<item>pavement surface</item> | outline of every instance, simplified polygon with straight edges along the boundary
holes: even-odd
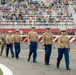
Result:
[[[50,66],[45,65],[44,62],[44,49],[42,47],[41,43],[39,44],[37,58],[37,63],[33,63],[32,61],[32,57],[31,60],[29,62],[27,61],[28,55],[29,50],[28,45],[27,43],[22,43],[21,47],[22,49],[21,48],[20,58],[18,60],[14,58],[11,58],[11,54],[9,52],[9,56],[7,59],[5,56],[5,50],[2,57],[1,55],[0,58],[0,63],[4,65],[10,69],[12,71],[13,75],[76,75],[76,53],[75,49],[76,51],[76,47],[75,43],[70,43],[71,48],[70,57],[70,65],[71,71],[67,71],[65,67],[65,65],[64,56],[61,62],[60,67],[58,70],[56,67],[57,53],[57,49],[58,45],[59,44],[55,43],[56,48],[51,50],[53,51],[52,52],[50,60]]]

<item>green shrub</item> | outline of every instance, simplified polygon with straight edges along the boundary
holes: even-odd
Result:
[[[3,75],[1,68],[0,70],[0,75]]]

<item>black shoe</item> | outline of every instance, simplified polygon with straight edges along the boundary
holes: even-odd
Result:
[[[33,61],[33,63],[37,63],[37,61]]]
[[[49,65],[51,64],[45,63],[45,65]]]
[[[17,56],[16,59],[19,59]]]
[[[14,56],[11,57],[14,58]]]
[[[30,59],[29,57],[27,61],[30,61]]]
[[[19,55],[18,57],[15,58],[18,59],[19,59]]]
[[[8,56],[5,57],[8,58]]]
[[[59,70],[59,64],[56,64],[56,66]]]
[[[49,65],[51,64],[46,64]]]
[[[58,64],[56,67],[59,69],[59,68]]]
[[[72,70],[69,68],[65,69],[68,70]]]

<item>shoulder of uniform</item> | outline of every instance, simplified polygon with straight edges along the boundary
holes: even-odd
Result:
[[[3,34],[0,36],[4,36],[4,34]]]
[[[43,35],[47,34],[45,33],[47,32],[43,33]]]
[[[5,37],[9,37],[9,35],[8,35]]]
[[[48,33],[53,34],[51,32]]]
[[[34,33],[39,34],[37,32]]]
[[[19,37],[22,37],[20,34]]]
[[[52,33],[49,34],[54,35]]]
[[[68,38],[68,36],[66,34],[66,38]]]
[[[46,35],[44,34],[43,32],[42,36]]]
[[[14,37],[16,36],[14,35],[13,35]]]
[[[65,35],[65,37],[68,37],[68,35]]]
[[[14,37],[14,35],[11,36]]]
[[[16,34],[12,36],[14,36],[14,37],[18,34]]]

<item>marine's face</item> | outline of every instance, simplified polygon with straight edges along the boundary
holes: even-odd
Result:
[[[50,29],[46,29],[47,32],[50,32]]]
[[[61,32],[61,35],[66,35],[66,30],[65,32]]]
[[[35,28],[32,28],[32,31],[35,31]]]
[[[9,33],[9,35],[12,35],[12,33]]]
[[[19,34],[18,30],[16,33],[17,34]]]

